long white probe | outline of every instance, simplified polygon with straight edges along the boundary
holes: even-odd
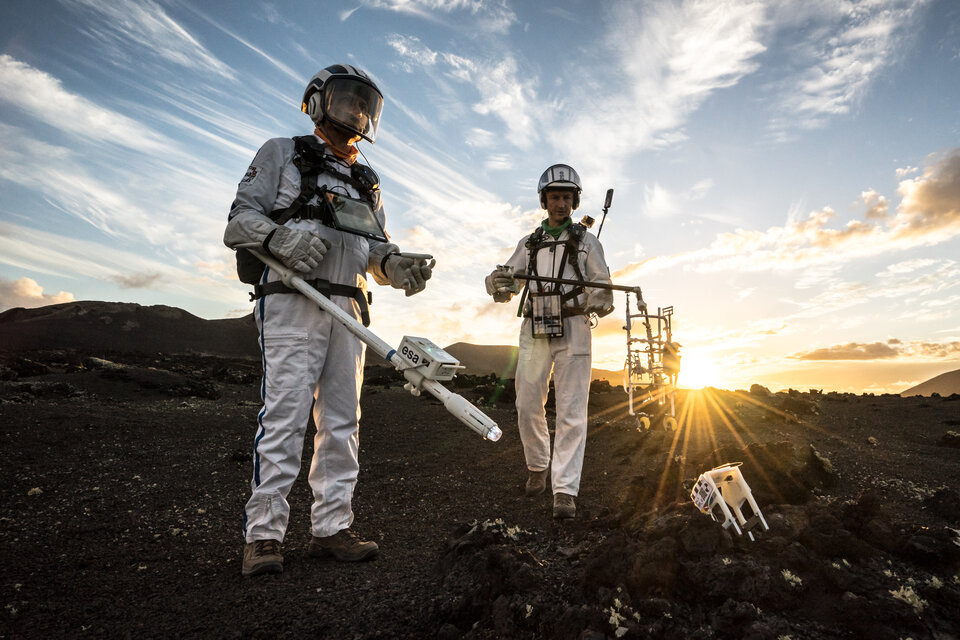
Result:
[[[448,411],[473,430],[488,440],[498,441],[503,434],[495,422],[461,395],[451,392],[438,382],[425,377],[421,372],[412,367],[397,354],[396,350],[297,275],[293,271],[272,258],[256,250],[260,245],[254,244],[250,246],[241,246],[236,248],[246,248],[269,267],[279,273],[284,284],[297,291],[316,303],[335,318],[348,330],[401,372],[414,389],[425,389],[440,401]]]

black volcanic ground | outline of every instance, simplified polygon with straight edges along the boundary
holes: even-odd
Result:
[[[453,419],[434,399],[407,394],[396,374],[385,367],[368,366],[362,406],[360,480],[355,497],[356,529],[382,546],[378,560],[355,566],[307,557],[309,492],[302,477],[294,487],[283,575],[241,579],[239,520],[249,483],[260,370],[251,319],[208,322],[172,308],[85,302],[0,313],[0,433],[7,465],[0,491],[0,546],[3,550],[1,638],[85,637],[576,638],[960,638],[960,396],[911,397],[787,392],[710,390],[680,394],[681,429],[637,431],[621,390],[598,382],[591,393],[589,433],[577,519],[559,524],[550,517],[550,497],[526,498],[521,491],[525,475],[510,388],[493,377],[463,376],[452,384],[499,423],[505,433],[500,443],[485,442]],[[703,470],[738,460],[771,529],[752,542],[725,529],[694,508],[688,493]],[[304,470],[313,451],[307,437]]]

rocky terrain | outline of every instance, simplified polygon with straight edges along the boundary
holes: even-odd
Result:
[[[951,639],[960,635],[960,396],[904,397],[789,391],[707,389],[678,394],[679,429],[668,432],[654,409],[651,429],[638,431],[622,390],[598,381],[591,392],[589,435],[577,519],[554,522],[550,496],[524,497],[525,472],[509,382],[490,376],[462,376],[451,384],[496,420],[505,433],[498,443],[483,441],[430,398],[410,396],[395,373],[375,364],[368,365],[362,404],[360,478],[354,501],[357,531],[381,545],[379,559],[358,565],[308,558],[310,496],[303,472],[290,497],[292,522],[284,545],[285,573],[250,579],[240,577],[240,518],[250,479],[259,368],[255,354],[229,352],[236,339],[221,338],[222,348],[201,350],[204,331],[230,332],[184,315],[198,348],[180,349],[152,336],[155,308],[101,307],[88,306],[69,320],[137,330],[136,340],[83,343],[94,327],[79,327],[71,344],[6,340],[51,312],[0,316],[0,427],[6,466],[0,492],[1,638],[89,637],[562,638]],[[694,507],[689,494],[701,473],[726,462],[739,462],[770,530],[754,529],[755,541],[722,526]],[[174,318],[155,331],[176,331]],[[313,455],[310,436],[303,457]]]

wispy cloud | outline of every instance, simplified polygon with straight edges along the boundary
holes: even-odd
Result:
[[[886,342],[864,343],[852,343],[830,346],[793,354],[791,358],[802,360],[827,361],[832,360],[872,360],[898,358],[908,358],[912,360],[947,360],[957,358],[960,353],[960,342],[939,343],[920,341],[913,341],[905,343],[897,339],[891,339]]]
[[[396,64],[403,71],[411,72],[417,69],[429,69],[431,73],[441,73],[450,79],[469,85],[479,98],[462,98],[472,102],[472,110],[477,114],[495,116],[507,130],[509,142],[525,149],[530,148],[539,138],[539,128],[534,114],[543,109],[537,98],[537,79],[521,73],[517,61],[510,52],[502,52],[481,60],[468,58],[457,54],[438,52],[426,47],[416,37],[393,34],[386,41],[400,57]]]
[[[167,215],[159,215],[143,196],[163,192],[155,185],[141,185],[141,171],[152,164],[149,159],[138,158],[128,167],[115,167],[106,175],[96,172],[94,159],[88,158],[82,162],[78,161],[75,152],[69,148],[45,144],[32,138],[19,129],[0,125],[6,145],[0,147],[0,177],[28,188],[42,195],[52,208],[76,217],[109,236],[143,240],[158,246],[168,246],[181,232],[196,228],[198,220],[168,210]],[[183,197],[196,182],[179,179],[174,175],[164,171],[164,182],[178,183],[179,190],[167,191],[167,197],[155,202],[171,202],[171,195]],[[210,196],[198,196],[199,202]],[[197,191],[208,188],[208,184]]]
[[[146,152],[168,152],[174,146],[172,142],[122,114],[100,106],[81,96],[64,89],[60,80],[6,54],[0,54],[0,101],[6,102],[27,114],[68,135],[117,145]]]
[[[41,286],[34,280],[26,277],[15,280],[11,280],[4,278],[0,278],[0,311],[18,307],[31,308],[60,303],[72,302],[76,299],[71,292],[61,291],[55,294],[47,294]]]
[[[262,48],[255,45],[204,12],[194,7],[189,7],[192,11],[213,26],[250,50],[266,61],[286,76],[298,83],[303,82],[302,74],[295,72],[288,66],[274,56],[270,55]],[[280,20],[279,14],[274,7],[272,12],[268,12],[267,16],[273,16],[273,22]]]
[[[165,278],[163,274],[155,272],[119,274],[110,276],[107,279],[126,289],[149,289],[158,288],[163,282]]]
[[[445,17],[457,14],[467,14],[472,18],[470,26],[482,32],[493,33],[505,33],[518,19],[506,0],[361,0],[361,4],[370,8],[388,10],[415,16],[432,21],[443,22]]]
[[[440,54],[424,45],[420,39],[415,36],[411,36],[399,34],[391,34],[387,40],[387,44],[393,48],[400,58],[396,63],[402,70],[410,72],[419,67],[431,67],[436,64]]]
[[[672,145],[685,137],[683,127],[692,113],[715,91],[733,85],[757,68],[756,56],[763,52],[762,31],[766,23],[765,8],[762,2],[707,0],[684,0],[677,2],[646,3],[622,2],[613,5],[607,16],[608,27],[605,47],[614,57],[596,61],[597,72],[578,74],[573,104],[591,106],[561,116],[561,124],[552,135],[554,146],[572,156],[586,149],[603,148],[604,154],[591,154],[593,165],[584,167],[580,174],[610,175],[611,167],[621,166],[629,155],[640,150]]]
[[[233,78],[234,74],[230,67],[215,56],[185,29],[168,15],[160,5],[150,0],[60,0],[66,7],[94,15],[93,19],[85,19],[83,28],[99,45],[109,52],[113,63],[126,67],[133,61],[140,61],[158,58],[169,64],[204,73],[211,73],[228,78]]]
[[[913,23],[928,0],[892,0],[884,2],[830,2],[806,3],[780,2],[773,15],[782,27],[789,28],[802,24],[802,30],[790,29],[790,33],[803,33],[807,38],[798,44],[795,51],[804,66],[802,70],[783,81],[778,111],[783,115],[772,120],[771,126],[778,137],[788,139],[797,128],[810,129],[823,126],[830,117],[849,113],[863,98],[871,86],[884,70],[897,63],[905,50],[904,43],[913,37]]]
[[[684,208],[687,204],[705,198],[713,185],[712,180],[702,180],[685,192],[674,192],[669,190],[657,183],[644,186],[644,205],[643,210],[644,214],[652,218],[670,217],[685,210]]]
[[[90,278],[112,283],[125,288],[146,288],[197,300],[217,300],[227,304],[235,304],[239,296],[231,283],[200,275],[192,268],[180,268],[167,261],[147,257],[140,252],[114,248],[101,243],[82,240],[6,222],[0,222],[0,262],[22,269],[67,278]]]
[[[901,199],[896,214],[881,220],[850,220],[839,229],[827,226],[837,215],[830,206],[810,213],[807,217],[789,220],[786,225],[765,230],[740,230],[719,235],[710,246],[699,250],[655,258],[631,264],[618,271],[613,277],[627,279],[669,268],[683,268],[699,272],[730,270],[744,272],[805,269],[821,265],[841,264],[849,261],[947,241],[960,234],[960,148],[934,158],[921,177],[901,181],[898,189]]]

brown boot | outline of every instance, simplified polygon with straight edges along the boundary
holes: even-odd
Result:
[[[544,492],[546,487],[546,482],[548,474],[548,470],[547,469],[540,471],[529,471],[528,478],[525,487],[525,492],[527,496],[535,496]]]
[[[575,499],[572,495],[561,493],[555,493],[554,498],[553,517],[556,519],[570,519],[575,517],[576,512]]]
[[[275,540],[258,540],[243,546],[242,576],[253,576],[266,573],[283,573],[283,557],[280,552],[280,543]]]
[[[362,541],[358,535],[348,528],[340,531],[332,536],[322,537],[313,536],[308,549],[308,554],[313,557],[325,557],[332,556],[338,560],[346,562],[356,562],[374,558],[378,552],[378,545],[371,541]]]

